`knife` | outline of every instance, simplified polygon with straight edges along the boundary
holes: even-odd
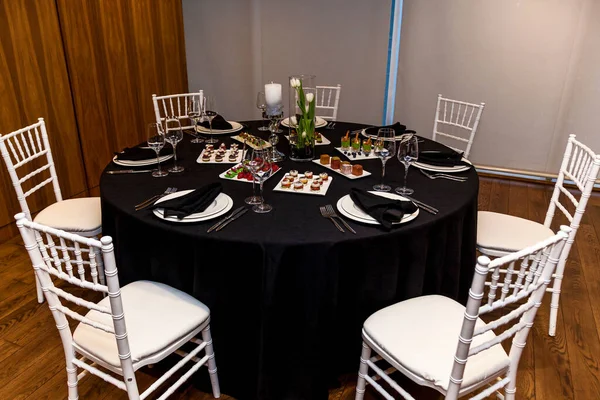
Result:
[[[246,208],[245,207],[242,211],[232,218],[226,221],[216,229],[216,231],[220,231],[222,229],[230,223],[237,219],[246,213],[249,210]]]
[[[122,174],[141,173],[151,172],[154,170],[136,170],[130,169],[128,170],[115,170],[107,171],[107,174]]]
[[[220,225],[236,215],[240,212],[246,208],[243,206],[238,208],[230,214],[230,215],[219,221],[208,229],[207,232],[208,233],[212,232],[214,230]]]

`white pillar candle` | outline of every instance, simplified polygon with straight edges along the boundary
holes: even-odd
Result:
[[[282,85],[277,83],[270,83],[265,85],[265,95],[266,103],[268,107],[274,107],[282,103]]]

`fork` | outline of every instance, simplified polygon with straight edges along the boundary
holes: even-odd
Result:
[[[342,218],[336,213],[332,205],[326,205],[326,211],[331,218],[338,218],[350,232],[356,234],[356,231]]]
[[[329,215],[325,206],[321,206],[320,209],[321,215],[326,218],[331,220],[340,232],[344,233],[344,231],[340,225]]]
[[[165,196],[169,194],[177,192],[178,189],[174,187],[168,187],[162,194],[156,195],[146,200],[135,206],[135,210],[138,211],[148,207],[148,206],[153,205],[156,201]]]
[[[431,174],[429,174],[422,170],[420,170],[422,174],[433,180],[436,179],[444,179],[451,180],[459,182],[466,182],[468,178],[464,177],[454,176],[441,173]]]
[[[328,123],[326,127],[326,129],[334,129],[335,123],[337,122],[332,121]]]

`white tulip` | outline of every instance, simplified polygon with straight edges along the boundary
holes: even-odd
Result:
[[[307,131],[303,131],[302,133],[302,137],[305,138],[306,138],[307,133],[305,132]]]
[[[295,126],[297,125],[297,121],[296,116],[294,116],[290,117],[290,119],[291,125]]]
[[[314,93],[307,93],[306,96],[306,100],[309,104],[310,103],[314,100]]]
[[[305,108],[307,115],[309,112],[309,105],[306,105]]]
[[[299,80],[295,78],[291,78],[290,81],[290,85],[294,88],[296,88],[300,87],[300,82]]]

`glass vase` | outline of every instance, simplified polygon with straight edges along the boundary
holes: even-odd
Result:
[[[300,74],[290,76],[289,83],[289,111],[290,109],[289,127],[290,159],[294,161],[309,162],[313,160],[315,156],[315,114],[316,90],[315,75]]]

